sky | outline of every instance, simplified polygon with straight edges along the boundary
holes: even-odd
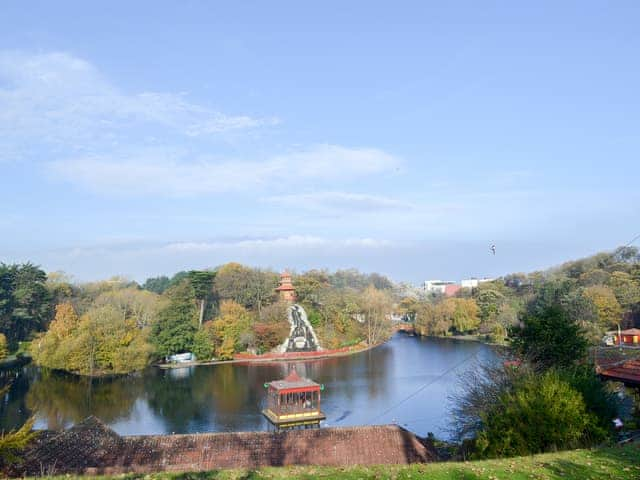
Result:
[[[625,244],[640,233],[640,3],[634,1],[446,2],[402,1],[244,2],[170,1],[48,2],[4,0],[0,5],[0,262],[34,262],[48,271],[64,271],[80,282],[120,275],[137,280],[187,269],[210,268],[231,261],[272,269],[351,268],[386,274],[395,281],[454,280],[536,270]]]

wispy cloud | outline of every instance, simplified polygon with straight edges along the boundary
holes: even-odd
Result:
[[[367,238],[331,239],[323,237],[299,235],[291,235],[291,236],[271,238],[262,238],[225,242],[174,242],[162,246],[160,250],[174,252],[200,252],[234,250],[259,251],[272,250],[285,248],[302,249],[312,249],[320,247],[328,247],[336,249],[351,248],[377,248],[391,246],[390,242],[386,240]]]
[[[38,54],[11,51],[0,52],[0,152],[6,152],[17,157],[30,151],[38,144],[64,151],[83,151],[117,145],[130,137],[134,126],[136,136],[143,132],[153,137],[167,132],[188,137],[201,137],[278,124],[277,117],[257,118],[246,115],[230,115],[202,105],[188,101],[185,94],[166,92],[147,92],[127,93],[113,84],[91,63],[70,54],[62,52]]]
[[[49,169],[55,176],[86,189],[102,193],[133,195],[156,194],[183,196],[254,190],[279,184],[295,188],[306,183],[340,179],[348,179],[391,170],[400,162],[397,158],[380,150],[367,148],[350,148],[334,145],[317,145],[306,149],[255,160],[220,160],[203,158],[195,161],[187,159],[183,153],[154,149],[147,149],[118,157],[97,155],[79,157],[51,162]]]
[[[265,201],[276,204],[294,208],[299,208],[315,210],[346,211],[365,212],[369,211],[414,209],[414,205],[412,203],[384,196],[344,192],[316,192],[312,193],[272,196],[265,198]]]

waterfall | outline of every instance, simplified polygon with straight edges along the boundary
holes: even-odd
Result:
[[[320,351],[322,350],[312,326],[309,322],[304,308],[301,305],[295,304],[289,307],[287,311],[288,320],[291,326],[289,336],[277,349],[278,353],[290,352],[313,351]]]

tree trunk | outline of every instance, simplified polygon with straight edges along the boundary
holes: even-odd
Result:
[[[199,320],[199,326],[201,329],[203,322],[204,312],[205,304],[205,298],[201,299],[200,309]]]

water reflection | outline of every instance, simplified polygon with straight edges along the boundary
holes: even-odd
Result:
[[[20,425],[33,411],[37,413],[37,427],[42,428],[62,428],[94,414],[123,434],[182,433],[216,431],[262,430],[267,428],[267,423],[260,413],[265,399],[264,383],[283,377],[294,367],[300,374],[326,386],[322,400],[322,409],[327,415],[327,425],[349,425],[396,422],[424,436],[429,430],[444,436],[446,427],[447,395],[456,388],[458,373],[474,365],[464,359],[492,359],[496,354],[488,347],[477,343],[410,337],[400,334],[387,344],[354,356],[299,362],[262,364],[231,364],[164,370],[151,368],[137,375],[91,381],[68,375],[26,367],[8,374],[15,376],[12,388],[0,406],[0,427],[10,428]],[[383,415],[389,409],[428,383],[426,388],[409,401]],[[442,374],[460,362],[464,362],[457,371]]]

